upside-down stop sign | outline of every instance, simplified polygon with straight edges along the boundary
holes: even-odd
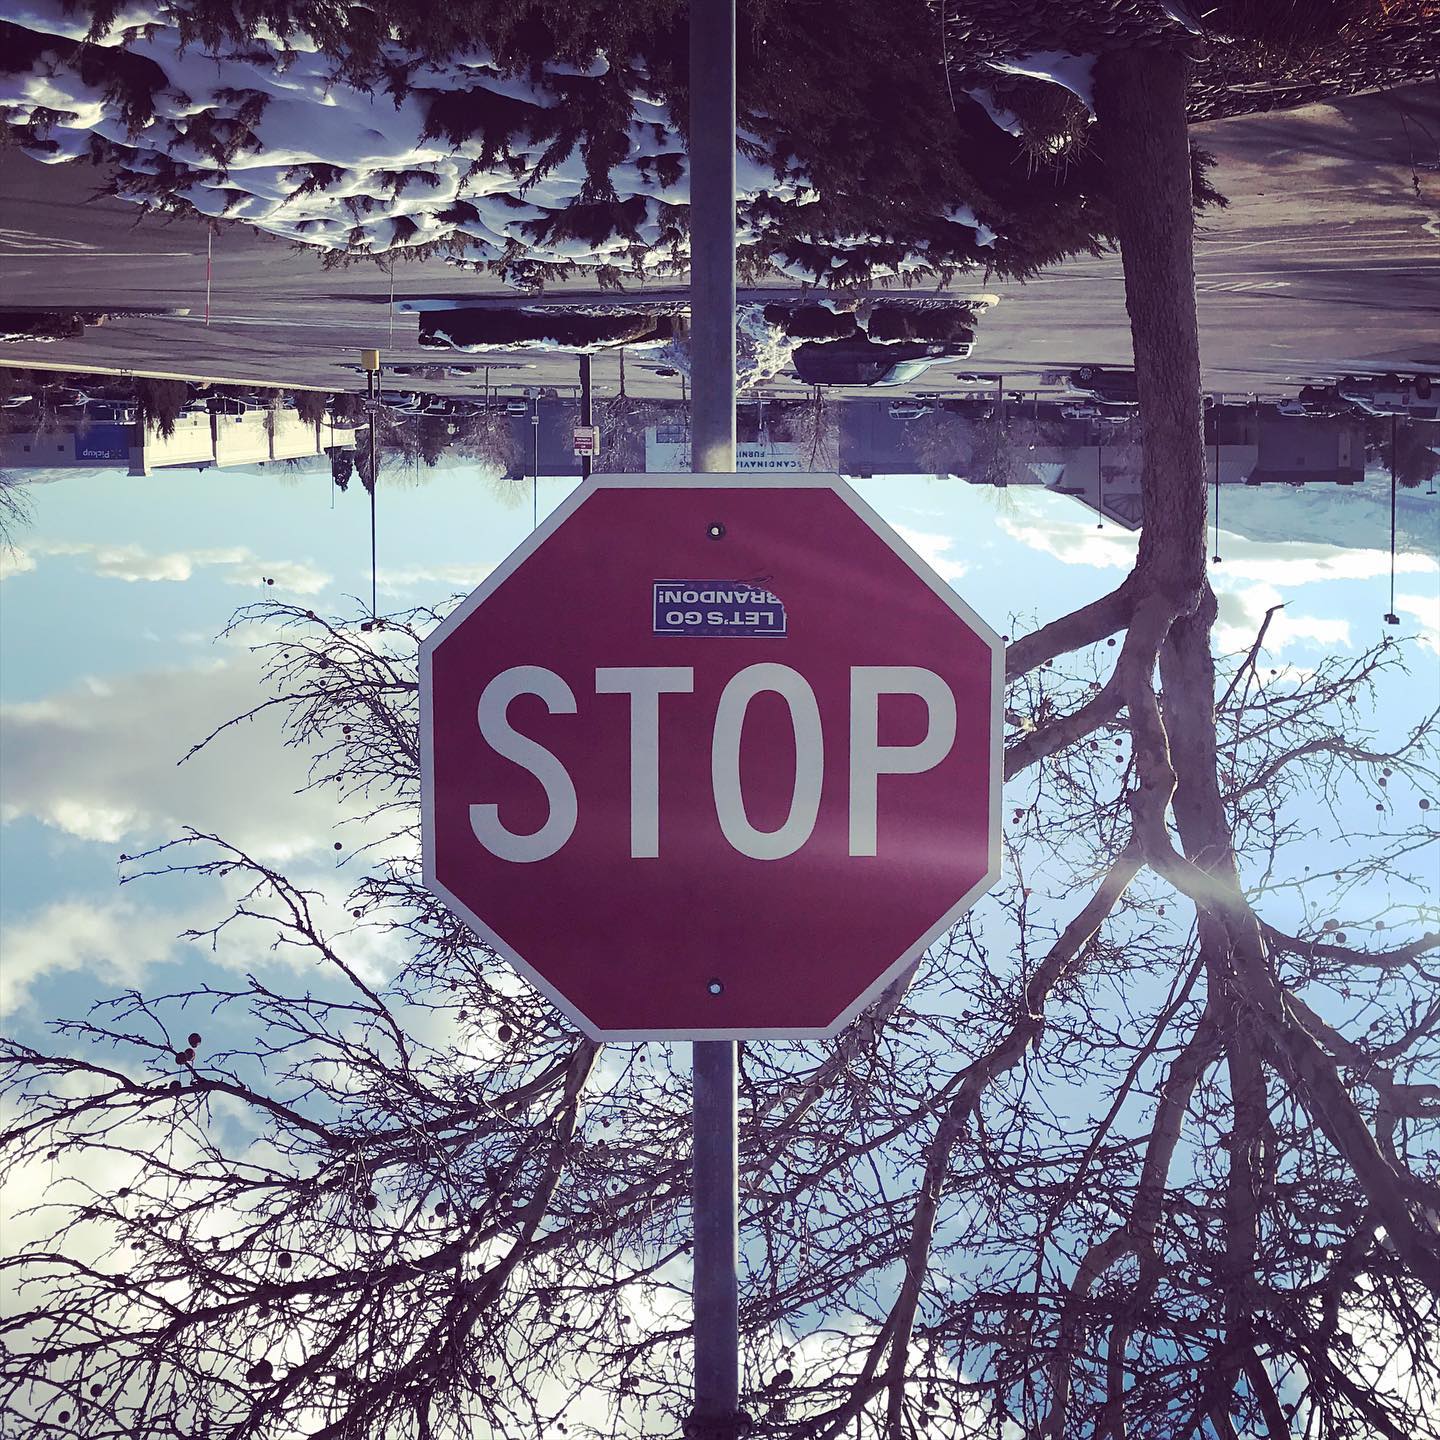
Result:
[[[423,844],[426,883],[590,1036],[609,1040],[822,1036],[842,1028],[997,879],[999,871],[1001,640],[838,478],[787,476],[600,476],[583,485],[426,640],[421,652]]]

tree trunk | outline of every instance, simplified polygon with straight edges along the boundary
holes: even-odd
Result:
[[[1199,346],[1194,284],[1192,176],[1185,107],[1188,61],[1180,54],[1141,49],[1103,56],[1096,67],[1095,101],[1102,149],[1110,174],[1132,334],[1144,446],[1142,485],[1144,517],[1136,576],[1143,591],[1174,596],[1186,612],[1195,606],[1205,579],[1206,502]]]

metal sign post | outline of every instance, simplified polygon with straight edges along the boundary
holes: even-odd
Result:
[[[692,472],[733,473],[735,460],[735,299],[735,145],[736,125],[734,0],[695,0],[690,9],[690,224]]]
[[[692,471],[731,474],[735,468],[735,245],[736,37],[735,0],[692,0],[690,11],[690,111],[689,115]],[[739,1410],[737,1041],[721,1040],[693,1043],[694,1407],[686,1429],[691,1436],[733,1440],[745,1426]]]

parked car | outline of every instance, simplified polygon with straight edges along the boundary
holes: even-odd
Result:
[[[510,415],[527,415],[530,411],[530,403],[524,400],[512,399],[505,403],[505,412]]]
[[[909,385],[931,367],[969,354],[969,342],[931,342],[905,341],[882,343],[861,336],[824,342],[806,341],[793,351],[793,370],[797,378],[807,385],[893,386]]]
[[[429,398],[421,413],[427,416],[442,416],[454,418],[474,413],[484,409],[484,399],[477,397],[455,396],[434,396]]]
[[[1305,407],[1305,414],[1314,417],[1333,417],[1352,413],[1354,407],[1340,397],[1335,386],[1306,385],[1301,387],[1297,398],[1298,402]]]
[[[897,400],[890,402],[888,409],[889,418],[903,420],[918,419],[933,412],[933,407],[917,400]]]
[[[1323,399],[1318,401],[1301,398],[1273,402],[1273,408],[1278,414],[1291,417],[1328,418],[1348,412],[1350,406],[1334,397],[1327,400]]]
[[[944,409],[977,420],[987,420],[993,417],[995,407],[991,397],[983,395],[967,395],[945,402]]]
[[[135,406],[112,400],[93,401],[87,408],[87,421],[102,423],[123,424],[134,424],[138,415]]]
[[[1440,415],[1440,397],[1436,397],[1433,377],[1418,375],[1407,380],[1393,373],[1377,377],[1344,376],[1336,385],[1338,396],[1370,415],[1398,415],[1421,419],[1432,419]]]
[[[1134,369],[1113,369],[1091,365],[1079,366],[1068,375],[1068,383],[1071,389],[1111,401],[1138,403],[1138,387]]]
[[[213,414],[236,415],[271,409],[271,400],[252,395],[213,395],[206,398],[204,403]]]
[[[60,386],[45,386],[41,393],[41,401],[53,408],[82,408],[89,403],[90,397],[84,392],[72,387]]]
[[[1138,413],[1135,407],[1119,405],[1107,405],[1102,402],[1098,403],[1064,405],[1061,409],[1061,418],[1077,420],[1092,420],[1105,423],[1126,424],[1134,420]]]

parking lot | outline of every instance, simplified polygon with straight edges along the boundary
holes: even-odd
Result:
[[[1215,180],[1231,205],[1203,218],[1197,240],[1197,273],[1206,385],[1215,391],[1292,397],[1306,383],[1325,383],[1348,373],[1440,370],[1440,174],[1416,156],[1409,135],[1440,132],[1440,88],[1434,85],[1198,127],[1197,137],[1219,157]],[[24,294],[28,305],[189,310],[185,313],[131,315],[91,328],[77,341],[5,344],[4,361],[354,390],[361,388],[358,348],[379,345],[390,362],[443,368],[446,354],[419,348],[417,316],[400,303],[463,298],[482,304],[531,303],[533,297],[503,295],[492,277],[455,271],[438,262],[325,269],[314,255],[234,227],[217,231],[206,321],[206,233],[200,224],[138,217],[132,206],[92,196],[94,176],[81,167],[46,167],[10,150],[0,160],[0,181],[11,198],[10,227],[0,235],[0,276],[7,295]],[[1024,284],[986,284],[982,275],[952,298],[999,297],[981,319],[972,356],[964,364],[933,366],[897,391],[963,394],[975,388],[959,377],[979,371],[1007,388],[1058,393],[1045,377],[1089,363],[1121,367],[1129,361],[1129,334],[1118,258],[1073,260]],[[486,366],[492,387],[569,389],[578,379],[574,356],[563,352],[511,350],[462,358]],[[681,398],[684,377],[642,349],[625,361],[625,388],[635,396]],[[479,369],[426,380],[440,394],[481,390],[487,371]],[[595,356],[595,384],[603,394],[619,388],[622,361],[612,349]],[[766,384],[777,396],[799,391],[799,379],[782,373]],[[749,296],[758,302],[791,292],[778,286]],[[562,288],[548,298],[572,302],[580,295]]]

